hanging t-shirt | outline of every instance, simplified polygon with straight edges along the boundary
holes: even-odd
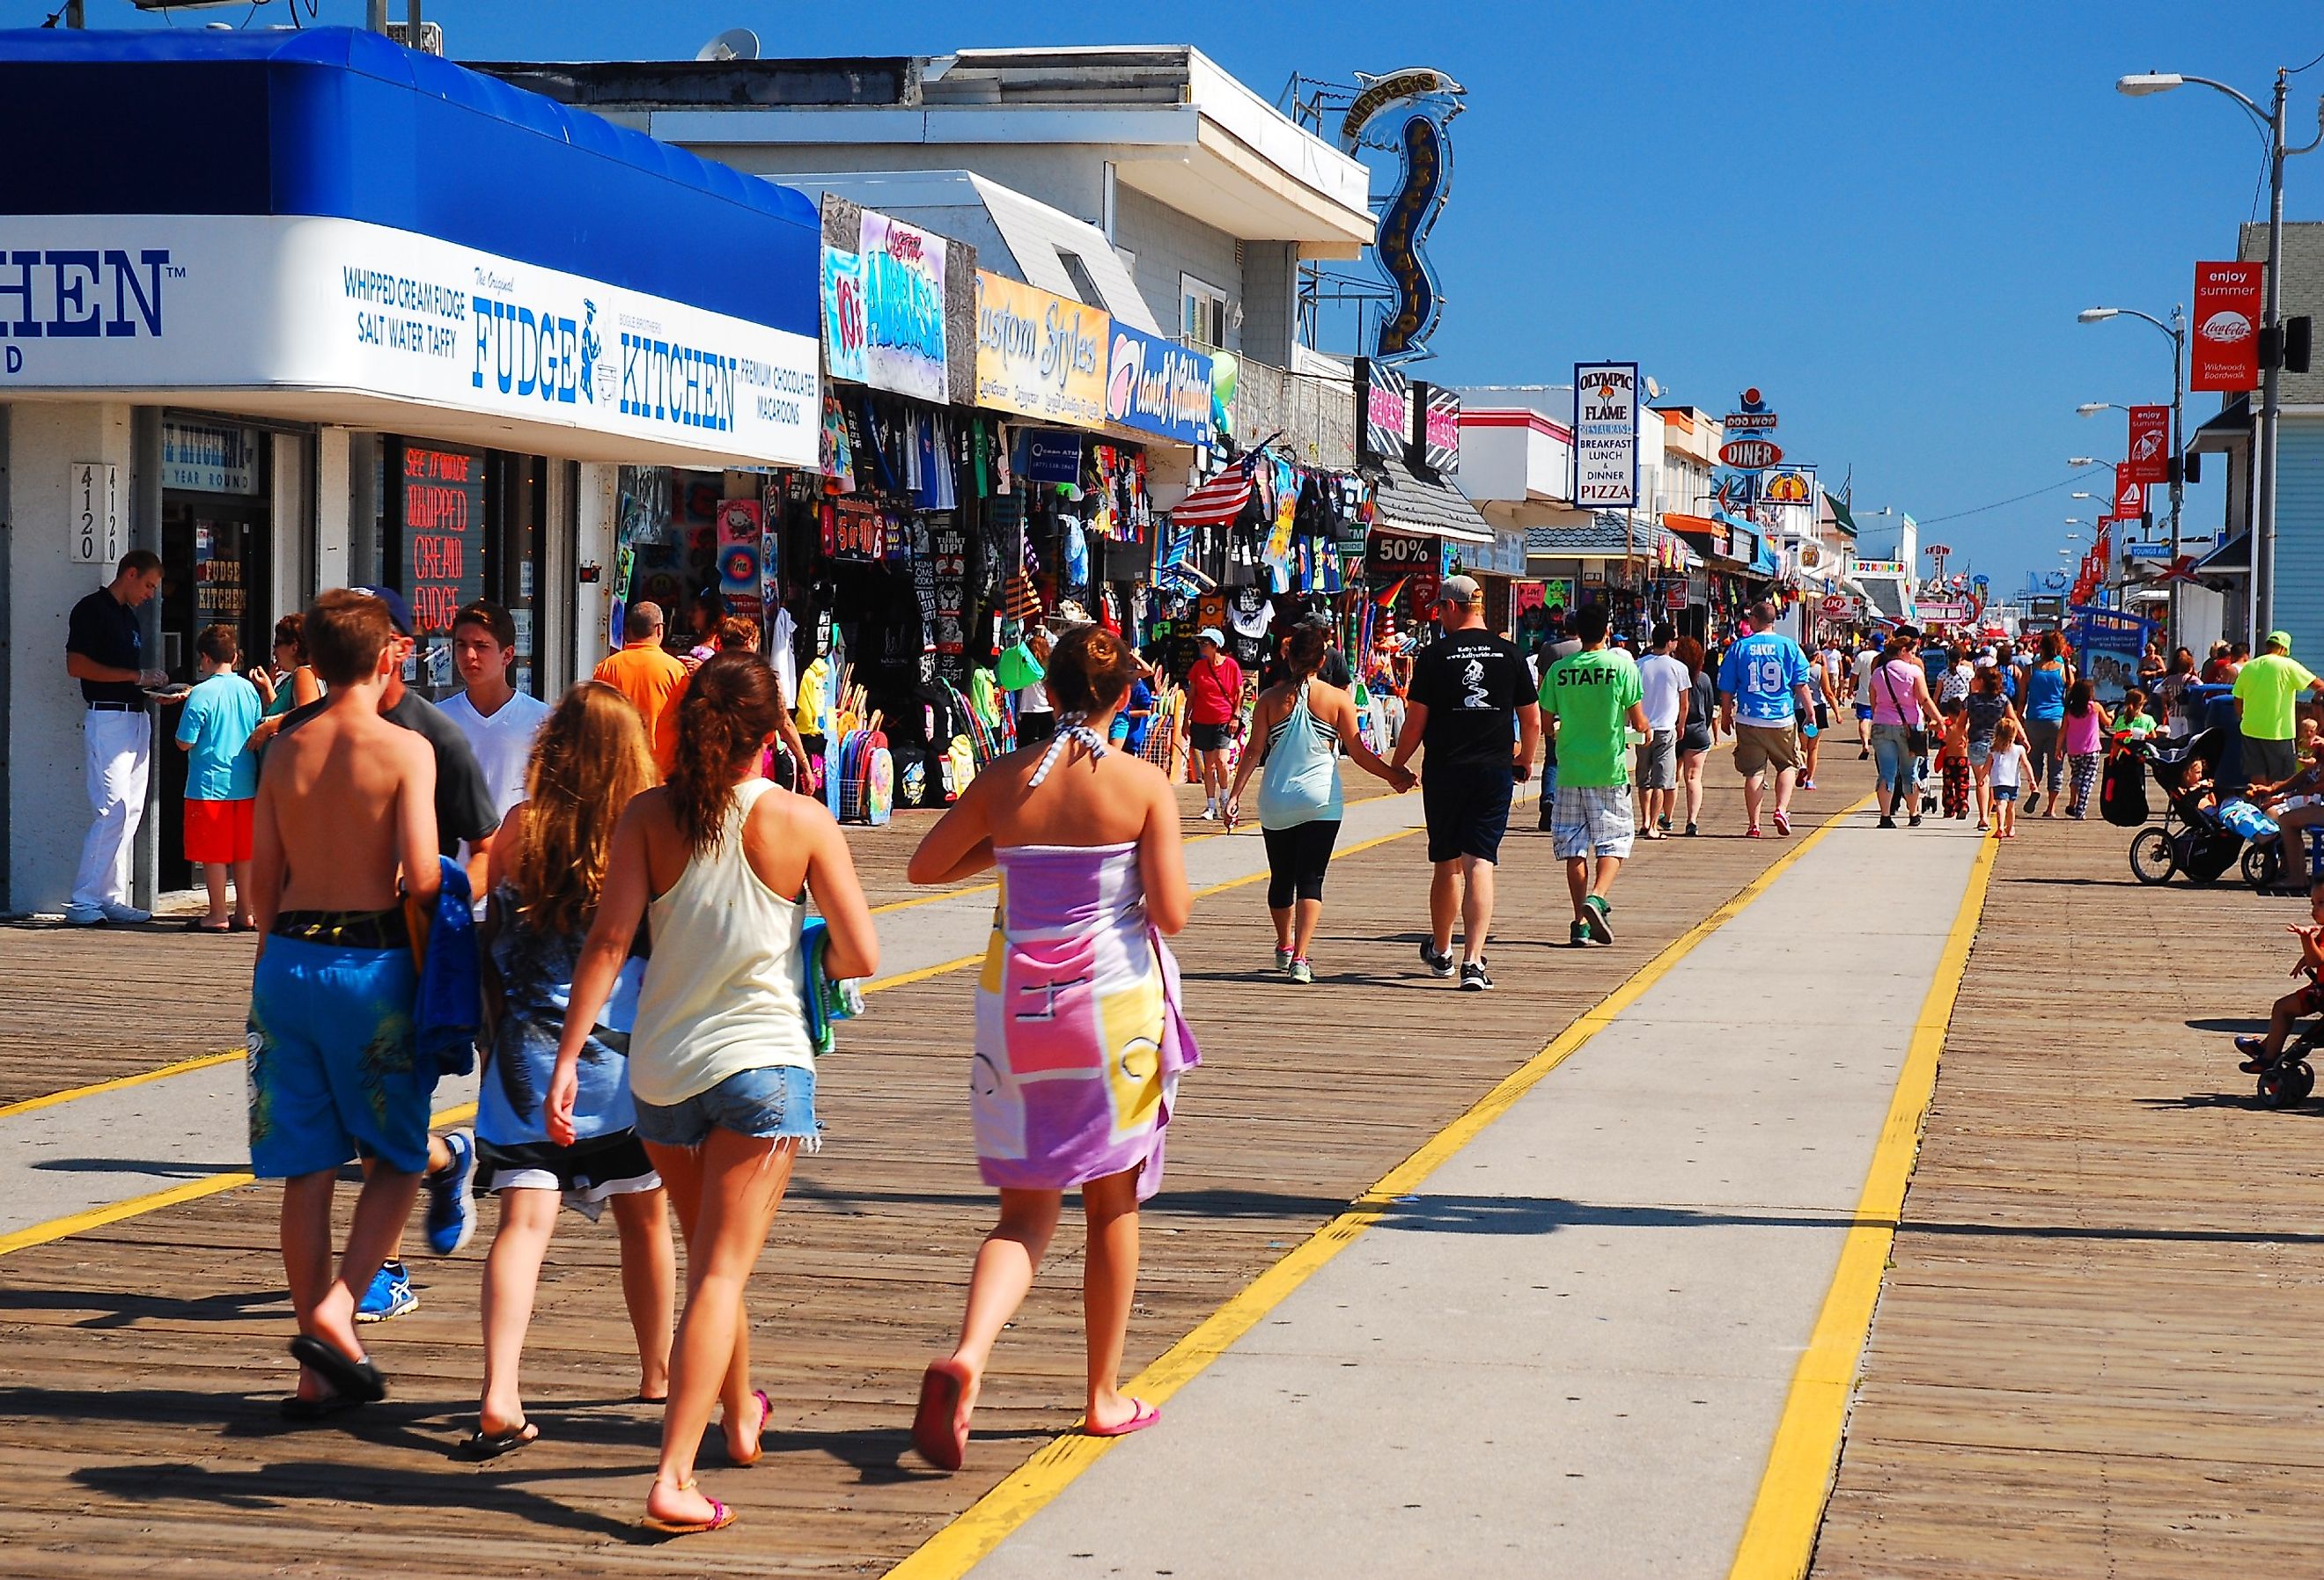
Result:
[[[1427,765],[1507,765],[1513,761],[1516,738],[1515,709],[1530,698],[1526,667],[1512,644],[1485,630],[1472,629],[1452,632],[1420,653],[1415,662],[1407,699],[1428,709],[1423,738]]]

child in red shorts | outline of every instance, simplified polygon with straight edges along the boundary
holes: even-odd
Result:
[[[189,758],[184,820],[185,858],[202,868],[208,898],[208,912],[187,925],[195,931],[245,931],[251,927],[247,895],[253,852],[253,819],[259,765],[248,744],[265,707],[255,685],[234,670],[240,651],[234,627],[218,623],[204,629],[196,640],[198,683],[186,697],[175,739]],[[229,913],[227,890],[229,873],[234,882],[234,910]]]

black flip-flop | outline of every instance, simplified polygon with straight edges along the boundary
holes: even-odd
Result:
[[[480,1427],[459,1445],[457,1451],[460,1457],[475,1462],[488,1461],[519,1450],[538,1440],[540,1435],[537,1426],[528,1419],[512,1430],[490,1435]]]
[[[183,925],[184,930],[218,935],[222,936],[235,930],[231,926],[217,928],[206,926],[202,918],[197,917],[187,920]]]
[[[304,1334],[290,1339],[288,1348],[291,1356],[328,1381],[339,1393],[359,1403],[375,1402],[384,1398],[387,1391],[385,1378],[370,1360],[355,1361],[324,1341]]]
[[[294,1395],[280,1400],[280,1413],[286,1421],[300,1424],[315,1423],[361,1407],[365,1401],[342,1393],[332,1393],[318,1399],[306,1399]]]

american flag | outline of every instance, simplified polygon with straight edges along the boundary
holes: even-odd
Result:
[[[1264,452],[1255,448],[1230,466],[1227,469],[1192,491],[1170,513],[1174,523],[1182,527],[1224,525],[1234,521],[1243,510],[1253,491],[1255,467]]]

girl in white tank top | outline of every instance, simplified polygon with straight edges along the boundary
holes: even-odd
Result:
[[[674,1339],[661,1451],[643,1522],[664,1534],[695,1534],[731,1524],[734,1513],[695,1486],[695,1458],[715,1408],[723,1403],[726,1456],[735,1465],[755,1463],[773,1406],[765,1392],[748,1389],[744,1292],[802,1145],[816,1136],[814,1058],[805,1017],[801,888],[811,892],[829,929],[820,968],[835,977],[869,976],[877,967],[877,938],[843,836],[824,807],[758,779],[757,763],[779,733],[782,699],[770,669],[755,653],[715,655],[696,670],[679,706],[677,762],[669,784],[638,797],[618,829],[595,921],[576,966],[547,1106],[550,1139],[569,1146],[576,1060],[643,919],[650,919],[652,951],[634,1020],[629,1064],[638,1130],[679,1215],[695,1274]]]

